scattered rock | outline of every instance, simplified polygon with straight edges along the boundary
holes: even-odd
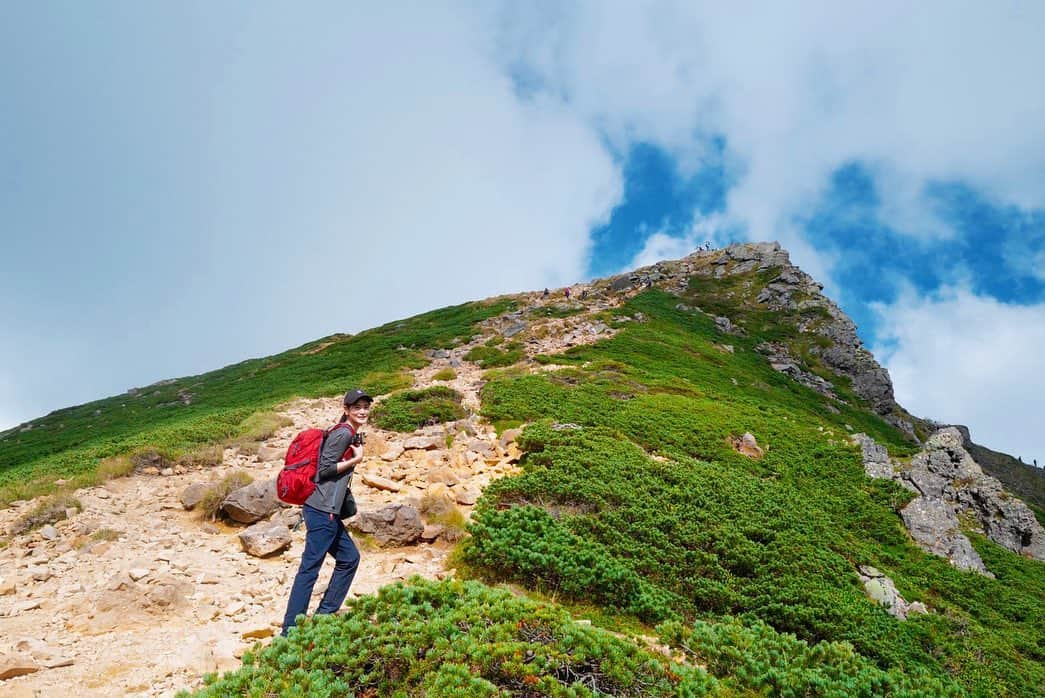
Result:
[[[4,680],[19,676],[33,673],[38,671],[42,668],[30,658],[20,654],[4,654],[0,656],[0,680]]]
[[[46,540],[51,541],[55,540],[60,537],[59,531],[52,525],[49,524],[42,527],[39,532],[40,536]]]
[[[33,610],[39,609],[41,605],[41,599],[32,599],[15,603],[11,608],[9,615],[14,616]]]
[[[270,462],[282,460],[285,454],[286,449],[279,446],[267,444],[261,444],[257,450],[257,459],[261,462]]]
[[[407,439],[403,444],[404,449],[425,450],[432,450],[440,448],[445,443],[443,439],[435,436],[414,436]]]
[[[403,444],[397,442],[393,442],[388,444],[381,456],[382,459],[386,461],[393,461],[401,457],[405,450]]]
[[[150,570],[146,568],[133,568],[128,570],[128,574],[133,581],[139,581],[146,577],[150,574]]]
[[[394,481],[375,475],[367,473],[363,473],[361,478],[364,484],[379,490],[391,492],[400,492],[402,489],[402,485]]]
[[[456,503],[465,506],[471,506],[475,504],[480,494],[467,488],[456,488],[454,491],[455,499]]]
[[[31,566],[28,570],[33,580],[40,582],[46,581],[52,577],[53,575],[52,571],[46,566]]]
[[[286,526],[282,523],[262,522],[251,526],[239,534],[239,539],[244,550],[249,554],[256,557],[266,557],[282,551],[291,544],[292,538]]]
[[[186,487],[182,492],[180,496],[180,502],[185,510],[193,510],[202,500],[204,495],[208,489],[208,485],[201,483],[195,483]]]
[[[428,542],[432,542],[439,538],[445,531],[445,526],[438,524],[429,524],[424,526],[423,530],[420,537],[422,541]]]
[[[424,528],[419,514],[414,507],[403,504],[397,504],[372,512],[361,512],[352,521],[350,525],[356,531],[373,536],[381,545],[401,546],[416,543],[420,538]]]
[[[473,440],[467,445],[467,449],[478,454],[485,459],[493,459],[498,457],[498,456],[493,446],[488,442],[480,440]]]
[[[754,436],[750,433],[745,433],[740,437],[734,437],[732,440],[733,447],[741,454],[751,458],[759,459],[764,456],[764,450],[758,445]]]
[[[222,503],[222,509],[234,520],[241,523],[252,523],[269,516],[278,509],[280,505],[276,495],[275,478],[263,481],[257,481],[231,492]]]
[[[508,429],[503,432],[499,440],[499,444],[502,449],[507,449],[509,445],[517,441],[522,433],[522,428],[513,428],[512,429]]]
[[[894,469],[885,447],[878,444],[870,437],[862,433],[851,435],[851,440],[861,448],[865,472],[869,477],[890,479],[894,476]]]
[[[259,628],[247,631],[242,634],[243,639],[261,639],[271,637],[274,635],[274,630],[270,625],[265,627]]]
[[[449,467],[441,466],[432,469],[428,472],[427,479],[428,483],[433,484],[438,483],[442,483],[452,487],[460,483],[460,479]]]

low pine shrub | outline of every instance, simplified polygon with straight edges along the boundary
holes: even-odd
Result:
[[[287,638],[277,638],[268,647],[243,655],[244,667],[210,682],[198,696],[308,695],[313,696],[379,695],[384,696],[549,696],[577,698],[603,695],[641,697],[711,695],[717,683],[699,668],[669,663],[668,659],[597,628],[580,626],[561,609],[528,601],[474,582],[414,580],[384,587],[377,594],[350,601],[340,615],[316,615],[296,625]]]
[[[392,395],[374,406],[371,416],[372,423],[382,429],[404,432],[410,432],[427,425],[436,424],[464,418],[467,414],[462,404],[462,395],[448,386],[434,386],[427,389],[403,391]]]
[[[512,342],[505,345],[503,350],[493,346],[475,346],[464,356],[465,360],[474,362],[482,368],[504,367],[521,361],[524,357],[521,344],[517,342]]]
[[[453,380],[457,377],[457,373],[455,369],[451,367],[446,367],[434,373],[432,377],[434,380],[445,381]]]

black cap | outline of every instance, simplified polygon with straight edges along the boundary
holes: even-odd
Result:
[[[365,392],[359,389],[352,389],[346,393],[343,401],[345,405],[351,405],[363,399],[373,402],[373,398]]]

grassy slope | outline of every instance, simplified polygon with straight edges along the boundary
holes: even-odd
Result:
[[[351,336],[339,335],[310,343],[272,357],[250,360],[202,375],[173,380],[121,395],[58,411],[31,423],[32,430],[6,432],[0,439],[0,504],[35,494],[56,478],[88,477],[102,458],[148,448],[173,457],[202,444],[220,441],[240,432],[247,417],[292,398],[336,395],[354,384],[379,393],[403,385],[397,372],[424,365],[421,349],[451,346],[456,338],[467,339],[472,335],[475,322],[509,309],[509,301],[484,304],[469,304],[438,310]],[[190,404],[183,403],[182,396],[189,396]]]
[[[705,316],[674,310],[677,298],[650,291],[632,301],[624,312],[645,314],[646,323],[629,322],[614,340],[572,350],[555,361],[577,366],[542,375],[497,378],[484,388],[484,410],[491,419],[535,421],[524,437],[529,454],[523,476],[498,482],[488,495],[467,551],[468,560],[494,579],[506,579],[568,598],[591,599],[652,622],[729,615],[758,618],[808,641],[845,640],[882,667],[924,668],[939,676],[952,676],[975,694],[1029,695],[1045,682],[1042,659],[1045,570],[1040,563],[1022,559],[980,538],[975,543],[998,577],[997,581],[961,572],[911,545],[894,510],[910,496],[890,483],[867,480],[856,451],[844,443],[845,425],[870,433],[899,453],[911,448],[894,428],[852,406],[835,415],[826,409],[826,399],[773,372],[752,348],[765,337],[750,323],[748,338],[723,337]],[[872,564],[892,576],[906,599],[925,601],[936,613],[899,622],[866,600],[854,572],[856,564]],[[768,448],[765,459],[753,462],[733,452],[728,439],[749,430]],[[726,340],[736,348],[732,355],[715,347]],[[552,422],[576,424],[582,428],[553,429]]]

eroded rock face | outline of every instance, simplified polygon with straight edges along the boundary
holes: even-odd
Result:
[[[917,497],[901,510],[901,515],[912,537],[927,552],[949,559],[952,565],[960,569],[975,571],[989,576],[986,567],[966,536],[961,533],[958,520],[953,508],[937,497]]]
[[[978,523],[989,539],[1013,552],[1045,561],[1045,531],[1025,504],[1005,491],[998,480],[985,474],[965,448],[962,434],[956,427],[946,427],[934,433],[907,467],[892,461],[884,448],[865,435],[857,433],[852,440],[861,447],[865,472],[871,477],[892,479],[918,495],[901,513],[912,536],[926,550],[948,558],[957,568],[987,572],[981,560],[959,528],[959,515]]]

